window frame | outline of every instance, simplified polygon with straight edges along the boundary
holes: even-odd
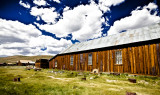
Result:
[[[74,61],[74,59],[73,54],[70,58],[70,65],[73,65]]]
[[[116,50],[115,53],[115,65],[122,65],[123,64],[122,59],[122,50],[120,49],[121,50]]]
[[[90,53],[88,54],[88,65],[93,65],[93,56],[92,56],[92,53]],[[90,56],[91,55],[91,57]],[[91,58],[91,59],[90,58]]]
[[[56,69],[58,67],[57,62],[56,60],[54,66]]]

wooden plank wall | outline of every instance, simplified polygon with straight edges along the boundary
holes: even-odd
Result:
[[[36,68],[41,68],[40,62],[36,62],[35,65]]]
[[[54,62],[57,61],[58,65],[58,69],[72,70],[81,71],[91,71],[94,69],[99,69],[99,71],[104,72],[110,72],[129,73],[135,74],[152,75],[160,75],[160,44],[151,44],[149,45],[145,45],[132,47],[117,49],[101,51],[91,52],[87,53],[75,54],[71,54],[58,56],[54,59],[50,61],[50,68],[54,68]],[[116,64],[116,59],[115,52],[117,51],[122,51],[122,64]],[[88,54],[91,53],[92,55],[92,65],[88,65]],[[70,65],[70,58],[72,55],[74,59],[73,63],[74,61],[73,65]],[[83,60],[80,59],[80,55],[83,54]]]

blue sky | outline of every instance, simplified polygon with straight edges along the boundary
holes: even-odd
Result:
[[[82,42],[102,37],[115,34],[129,30],[138,28],[158,23],[160,22],[160,12],[159,14],[160,6],[159,8],[160,3],[156,0],[1,0],[0,3],[0,56],[25,55],[54,55],[58,53],[64,49],[68,46],[77,42]]]

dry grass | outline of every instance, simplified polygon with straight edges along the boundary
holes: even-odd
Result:
[[[9,94],[20,95],[125,95],[126,91],[131,92],[135,92],[139,95],[160,95],[160,78],[158,77],[153,77],[139,76],[135,77],[133,76],[128,76],[124,74],[120,75],[121,76],[116,76],[105,74],[97,75],[89,74],[89,72],[83,72],[84,75],[78,75],[78,72],[72,71],[66,71],[62,72],[58,70],[54,70],[57,72],[49,72],[53,70],[47,69],[43,69],[42,71],[26,70],[25,71],[25,67],[20,67],[17,66],[13,67],[0,67],[0,95],[11,95]],[[137,79],[137,83],[132,83],[128,82],[127,78],[133,78]],[[13,82],[13,77],[21,77],[21,82]],[[85,77],[83,76],[85,75],[87,79],[86,81],[82,81],[81,78]],[[89,79],[92,77],[94,79]]]

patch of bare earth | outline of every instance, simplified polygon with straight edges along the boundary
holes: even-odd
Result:
[[[52,76],[47,76],[53,79],[55,79],[63,81],[70,81],[74,79],[70,78],[56,78]]]

